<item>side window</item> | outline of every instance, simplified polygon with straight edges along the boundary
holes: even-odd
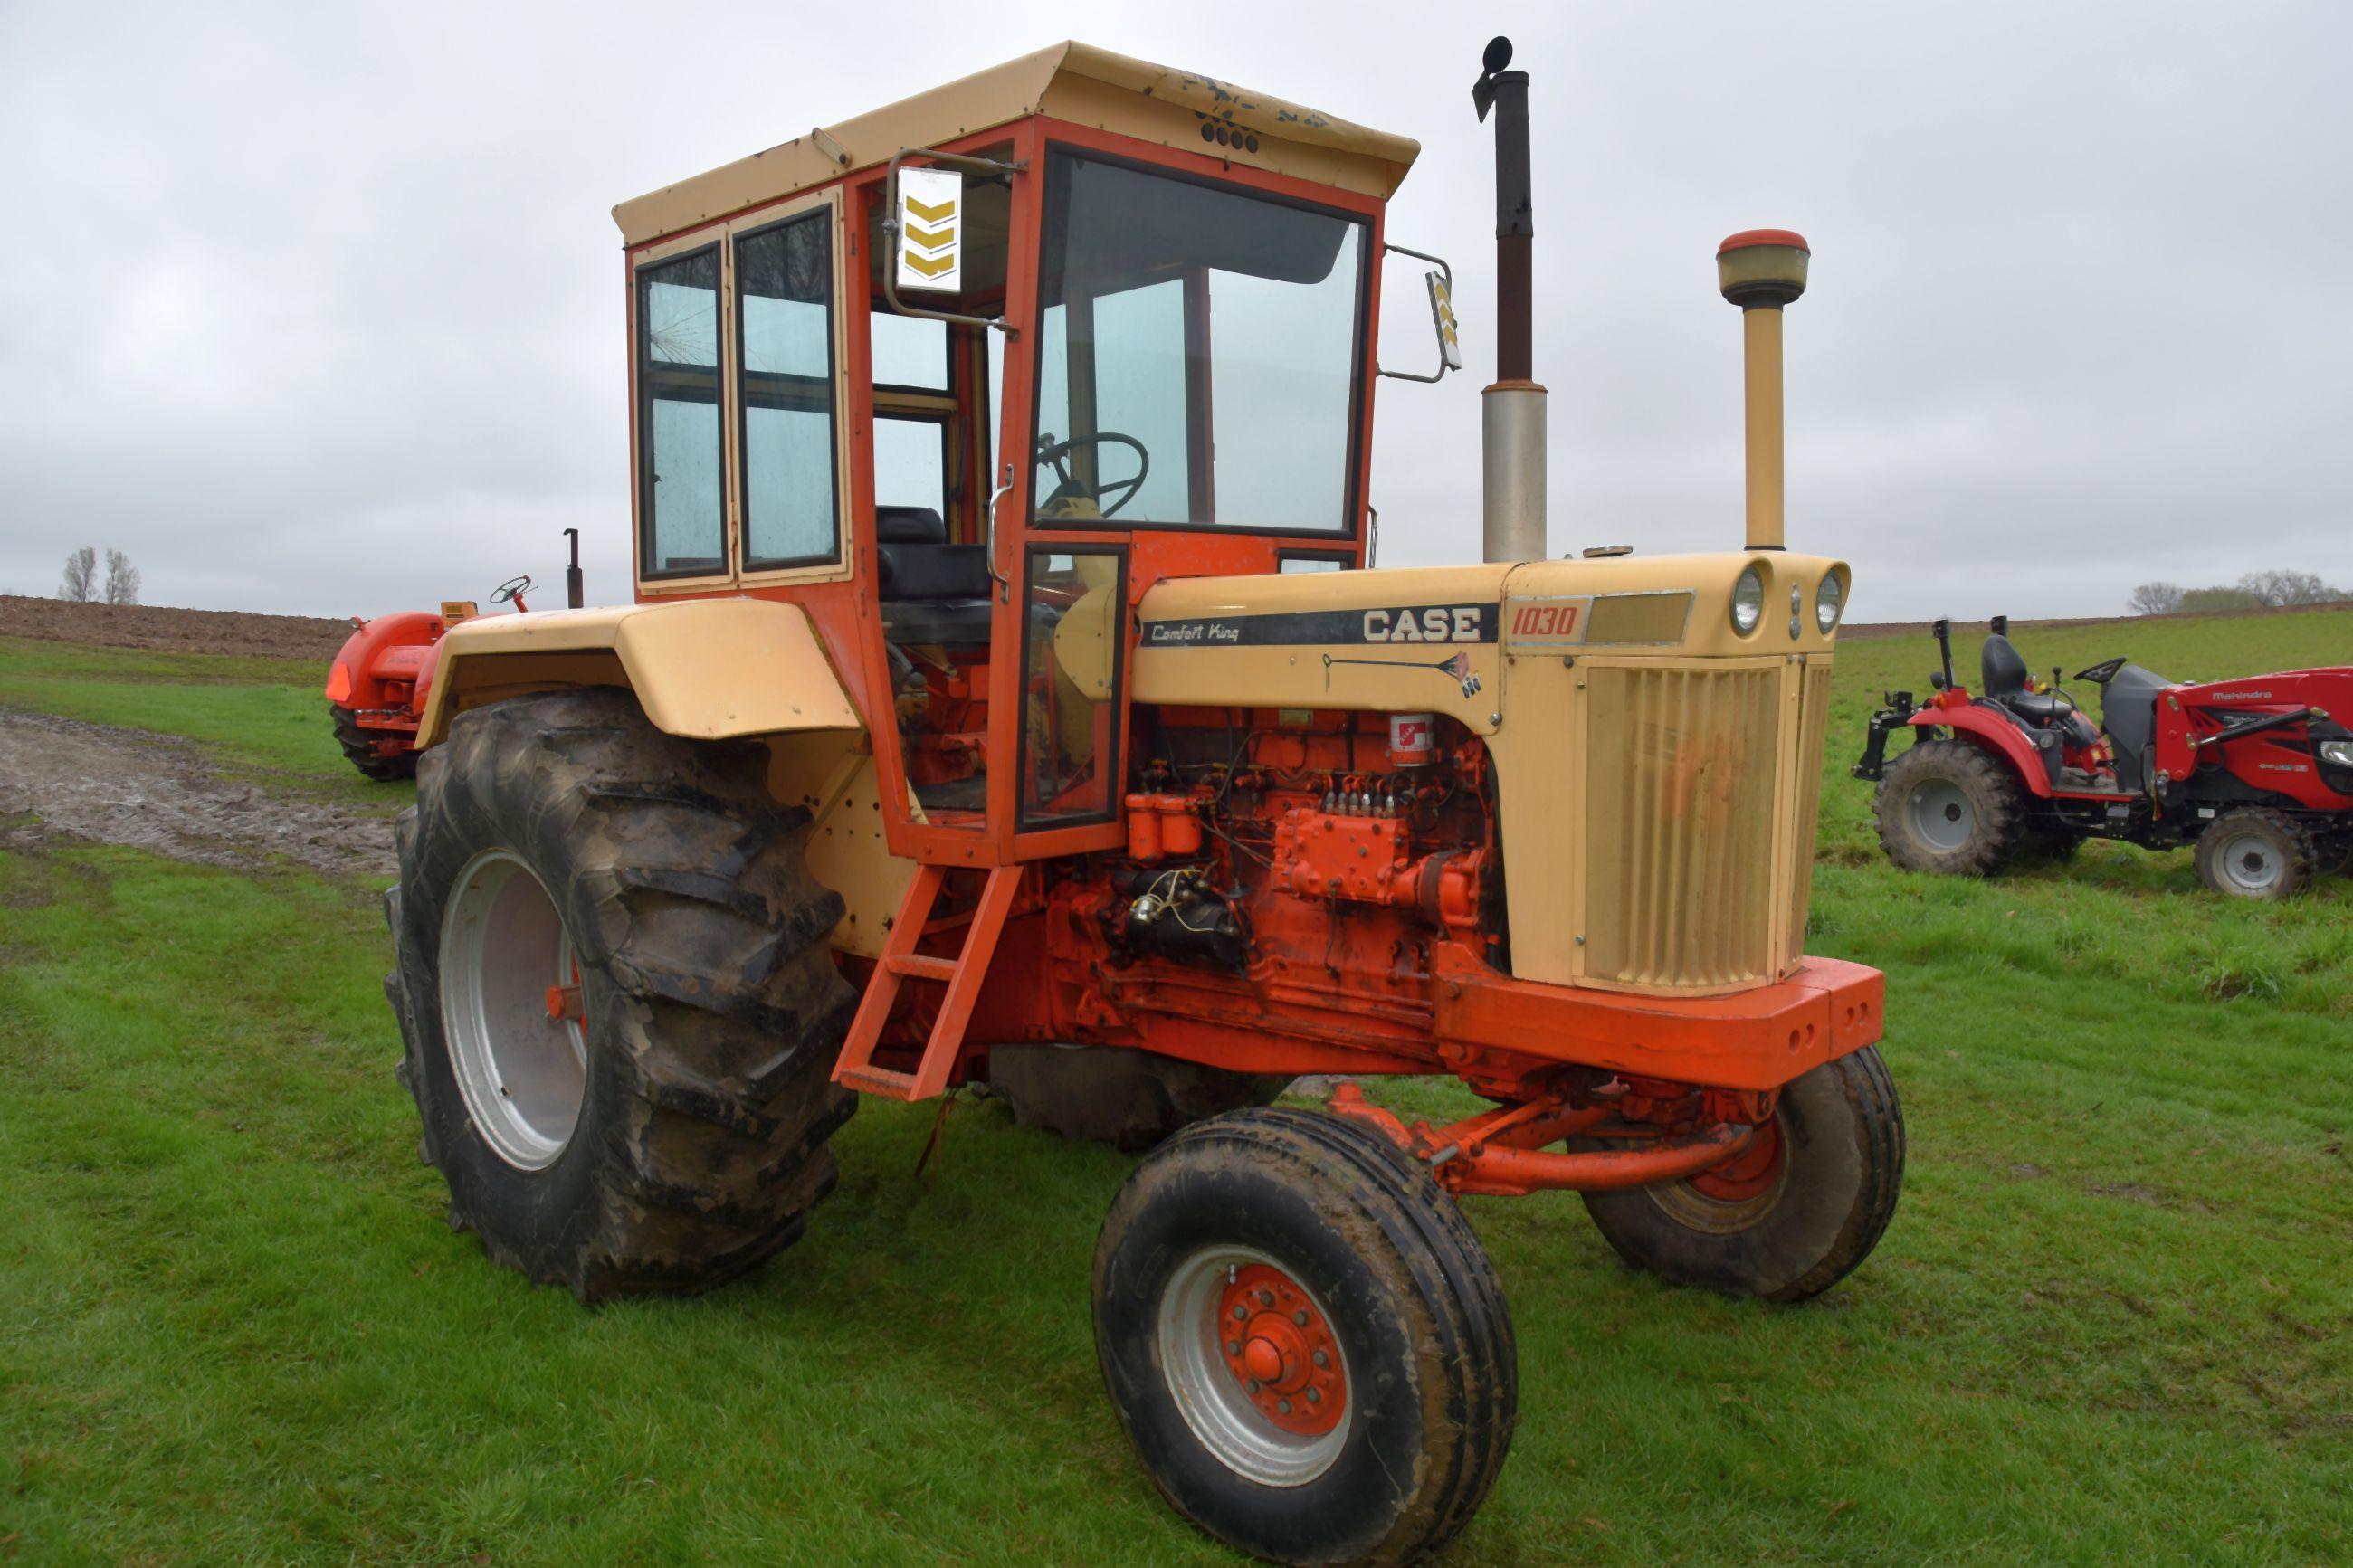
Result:
[[[831,215],[822,210],[735,239],[734,253],[741,374],[744,566],[748,570],[831,561],[839,556],[832,315]]]
[[[712,247],[642,268],[637,278],[642,548],[641,574],[649,577],[712,574],[725,570],[723,467],[719,376],[719,252]]]
[[[920,507],[946,518],[945,425],[940,420],[878,416],[873,426],[875,499],[878,506]]]

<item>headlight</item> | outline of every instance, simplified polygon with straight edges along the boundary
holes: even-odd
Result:
[[[1841,580],[1835,572],[1824,577],[1816,592],[1815,616],[1820,631],[1827,637],[1838,625],[1843,607],[1843,587]]]
[[[1743,573],[1736,582],[1731,596],[1731,617],[1736,631],[1745,636],[1754,632],[1761,620],[1764,595],[1762,576],[1758,569],[1753,565]]]
[[[2318,750],[2322,761],[2333,766],[2353,768],[2353,740],[2332,740],[2321,742]]]

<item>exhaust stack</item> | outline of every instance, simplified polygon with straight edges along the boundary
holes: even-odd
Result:
[[[1717,253],[1719,288],[1725,299],[1743,310],[1746,492],[1746,547],[1757,550],[1784,549],[1784,475],[1783,308],[1804,294],[1810,252],[1802,236],[1788,230],[1757,229],[1735,234],[1724,240]]]
[[[1496,140],[1497,379],[1482,392],[1482,507],[1483,560],[1493,563],[1539,560],[1546,557],[1546,390],[1532,379],[1532,260],[1533,229],[1526,72],[1506,69],[1513,54],[1511,41],[1499,36],[1485,47],[1482,75],[1472,89],[1473,104],[1482,123],[1493,110]]]

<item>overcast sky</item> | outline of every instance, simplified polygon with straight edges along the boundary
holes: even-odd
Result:
[[[2155,576],[2197,584],[2289,566],[2353,587],[2353,14],[2346,4],[1637,4],[1630,0],[1497,6],[926,5],[114,5],[0,1],[0,590],[54,593],[63,555],[83,542],[127,550],[153,603],[338,615],[431,605],[523,572],[561,584],[561,527],[583,529],[592,603],[628,596],[624,291],[612,203],[1068,36],[1219,77],[1419,140],[1424,153],[1390,208],[1390,237],[1453,260],[1471,374],[1434,387],[1384,382],[1374,442],[1384,565],[1476,559],[1478,387],[1492,375],[1492,146],[1467,94],[1487,35],[1508,32],[1534,79],[1538,377],[1551,387],[1552,549],[1626,542],[1644,552],[1736,546],[1741,536],[1737,318],[1713,291],[1715,242],[1748,226],[1796,226],[1814,243],[1813,289],[1789,317],[1789,542],[1853,560],[1858,618],[2120,613],[2129,587]],[[1389,363],[1427,353],[1415,271],[1391,268]]]

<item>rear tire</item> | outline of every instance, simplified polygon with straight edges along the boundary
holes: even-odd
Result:
[[[386,897],[399,967],[385,984],[405,1038],[398,1076],[418,1104],[425,1159],[448,1179],[451,1225],[479,1233],[491,1258],[590,1302],[627,1292],[695,1292],[741,1274],[796,1239],[836,1178],[826,1142],[856,1103],[828,1079],[854,1002],[827,944],[844,905],[804,869],[807,813],[771,804],[757,748],[691,743],[656,731],[627,691],[589,689],[515,698],[461,714],[422,765],[418,804],[398,820],[401,881]],[[576,1001],[560,996],[564,976],[576,979]]]
[[[389,755],[376,750],[376,737],[360,725],[355,712],[338,704],[330,704],[334,737],[346,758],[359,773],[376,782],[395,782],[415,777],[417,770],[417,754],[413,747]]]
[[[1288,1077],[1232,1072],[1134,1048],[1025,1044],[991,1047],[987,1079],[992,1091],[1008,1104],[1017,1122],[1069,1137],[1109,1143],[1125,1152],[1144,1152],[1186,1127],[1225,1112],[1272,1103],[1289,1083]]]
[[[2196,842],[2195,863],[2198,875],[2210,889],[2228,896],[2264,901],[2285,900],[2302,889],[2316,876],[2317,857],[2313,840],[2300,824],[2282,812],[2258,807],[2244,807],[2226,812],[2204,829]]]
[[[1648,1187],[1581,1194],[1597,1227],[1629,1264],[1679,1284],[1787,1301],[1816,1295],[1843,1279],[1868,1257],[1883,1234],[1898,1201],[1905,1153],[1905,1130],[1896,1089],[1875,1047],[1867,1047],[1807,1072],[1781,1090],[1771,1134],[1778,1145],[1772,1162],[1744,1171],[1736,1159],[1716,1173]]]
[[[1986,876],[2001,869],[2017,856],[2024,840],[2027,823],[2023,793],[2007,767],[1978,747],[1956,740],[1934,739],[1915,743],[1887,766],[1875,795],[1874,814],[1879,837],[1888,858],[1904,869],[1948,875]]]
[[[1107,1214],[1096,1253],[1093,1296],[1098,1355],[1113,1403],[1147,1471],[1176,1509],[1222,1542],[1282,1563],[1407,1563],[1440,1548],[1469,1521],[1490,1489],[1509,1448],[1516,1411],[1516,1343],[1493,1268],[1461,1214],[1427,1171],[1376,1133],[1327,1115],[1287,1110],[1242,1110],[1177,1133],[1138,1164]]]

